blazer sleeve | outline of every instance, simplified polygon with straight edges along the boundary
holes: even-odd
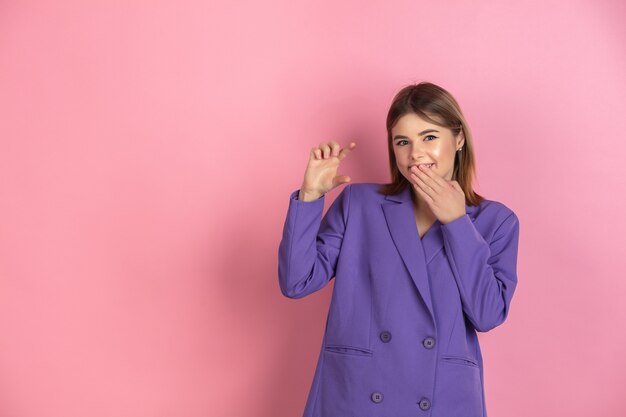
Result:
[[[459,291],[464,312],[477,331],[486,332],[503,323],[508,315],[512,298],[517,285],[517,261],[519,234],[519,219],[512,211],[498,227],[489,243],[480,234],[467,214],[442,226],[444,243]]]
[[[278,271],[280,288],[283,295],[290,298],[301,298],[319,290],[326,286],[335,275],[336,267],[345,231],[350,199],[350,190],[351,184],[348,184],[333,201],[326,214],[322,217],[325,196],[309,202],[298,200],[299,190],[293,191],[290,196],[289,204],[278,253]]]

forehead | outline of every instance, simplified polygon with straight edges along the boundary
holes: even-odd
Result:
[[[395,131],[399,132],[404,131],[423,130],[429,128],[440,130],[445,129],[438,125],[433,123],[421,117],[415,113],[407,113],[399,118],[396,122],[392,129],[395,133]],[[435,115],[427,115],[436,121],[439,121],[439,118]]]

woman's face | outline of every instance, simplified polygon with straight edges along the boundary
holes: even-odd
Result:
[[[461,132],[456,138],[450,129],[435,125],[421,118],[416,113],[408,113],[399,118],[392,130],[392,142],[397,165],[399,170],[409,182],[413,182],[409,170],[412,165],[435,163],[430,169],[443,178],[451,181],[454,168],[455,152],[464,144],[464,137]]]

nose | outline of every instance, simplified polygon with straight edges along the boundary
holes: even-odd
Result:
[[[413,144],[411,150],[411,159],[414,161],[418,161],[424,157],[425,156],[425,152],[423,150],[420,145]]]

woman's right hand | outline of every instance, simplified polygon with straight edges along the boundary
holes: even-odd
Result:
[[[341,148],[336,141],[332,140],[320,143],[319,147],[315,147],[311,149],[310,156],[299,195],[299,200],[310,201],[315,200],[334,188],[340,185],[351,181],[350,177],[346,175],[337,175],[337,170],[341,161],[356,147],[356,143],[352,142],[345,148]]]

